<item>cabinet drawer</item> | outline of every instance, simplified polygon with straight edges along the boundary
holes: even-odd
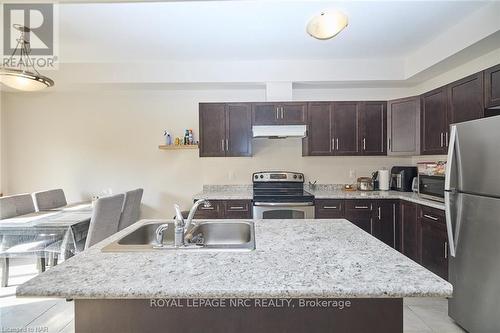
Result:
[[[205,207],[202,205],[199,206],[194,218],[197,219],[216,219],[223,218],[223,214],[222,203],[221,201],[211,200],[210,201],[211,206],[209,207]]]
[[[419,217],[422,219],[429,222],[433,222],[437,223],[446,224],[445,217],[445,212],[442,210],[434,208],[421,205],[420,204],[419,212],[420,210]]]
[[[237,219],[252,218],[252,206],[250,200],[228,200],[224,202],[224,218],[233,218]]]
[[[333,199],[319,199],[315,201],[315,218],[344,218],[344,204],[343,200]]]
[[[345,209],[346,211],[350,210],[359,211],[371,211],[372,207],[372,200],[345,200]]]

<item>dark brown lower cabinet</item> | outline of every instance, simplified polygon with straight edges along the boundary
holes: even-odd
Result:
[[[419,210],[420,234],[419,236],[421,245],[420,250],[421,264],[428,269],[444,279],[448,279],[448,243],[446,225],[444,211],[420,205]]]
[[[345,218],[360,228],[367,232],[371,234],[372,220],[372,200],[345,200]]]
[[[396,233],[397,215],[398,201],[390,200],[377,200],[373,202],[372,211],[372,235],[385,243],[391,247],[396,248]]]
[[[315,218],[320,219],[325,219],[344,218],[344,205],[343,200],[333,199],[319,199],[315,201]]]
[[[419,225],[417,217],[417,211],[418,205],[414,203],[403,201],[401,201],[399,210],[400,236],[400,251],[405,255],[416,262],[420,262],[419,247],[419,242],[418,238],[419,232]]]
[[[210,207],[205,207],[202,205],[199,207],[195,215],[195,219],[243,219],[252,218],[252,204],[250,200],[210,200]]]

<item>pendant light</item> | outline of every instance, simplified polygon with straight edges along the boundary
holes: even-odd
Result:
[[[17,45],[8,62],[12,63],[13,58],[19,49],[19,64],[18,68],[10,68],[0,67],[0,80],[3,84],[16,90],[29,91],[37,91],[45,88],[54,86],[54,80],[42,75],[36,70],[35,65],[30,56],[30,42],[26,39],[25,34],[30,32],[29,28],[18,24],[14,24],[13,27],[20,32],[20,36],[17,40]]]
[[[308,34],[317,39],[324,40],[330,39],[334,37],[344,29],[348,24],[348,19],[346,15],[339,11],[331,11],[329,12],[322,12],[321,14],[314,17],[310,20],[307,26],[307,30]]]

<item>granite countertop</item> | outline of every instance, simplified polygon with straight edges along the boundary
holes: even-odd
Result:
[[[84,299],[163,298],[178,298],[285,297],[294,298],[307,297],[336,298],[437,296],[448,297],[452,295],[452,285],[344,219],[327,220],[254,220],[255,226],[256,250],[248,252],[230,252],[158,250],[153,252],[117,253],[101,252],[101,248],[144,224],[153,222],[153,220],[142,220],[70,259],[30,280],[17,288],[17,295]]]
[[[315,190],[310,188],[306,184],[305,189],[314,195],[316,199],[399,199],[435,208],[445,210],[444,203],[426,199],[419,197],[418,194],[411,192],[387,191],[357,191],[351,192],[343,191],[341,185],[335,184],[317,185]],[[202,192],[198,193],[193,196],[194,200],[202,199],[215,200],[252,200],[253,195],[252,185],[205,185]]]

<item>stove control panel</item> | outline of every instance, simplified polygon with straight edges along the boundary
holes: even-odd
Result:
[[[253,174],[253,182],[304,182],[304,176],[302,173],[288,172],[281,172],[277,171],[275,172],[258,172]]]

